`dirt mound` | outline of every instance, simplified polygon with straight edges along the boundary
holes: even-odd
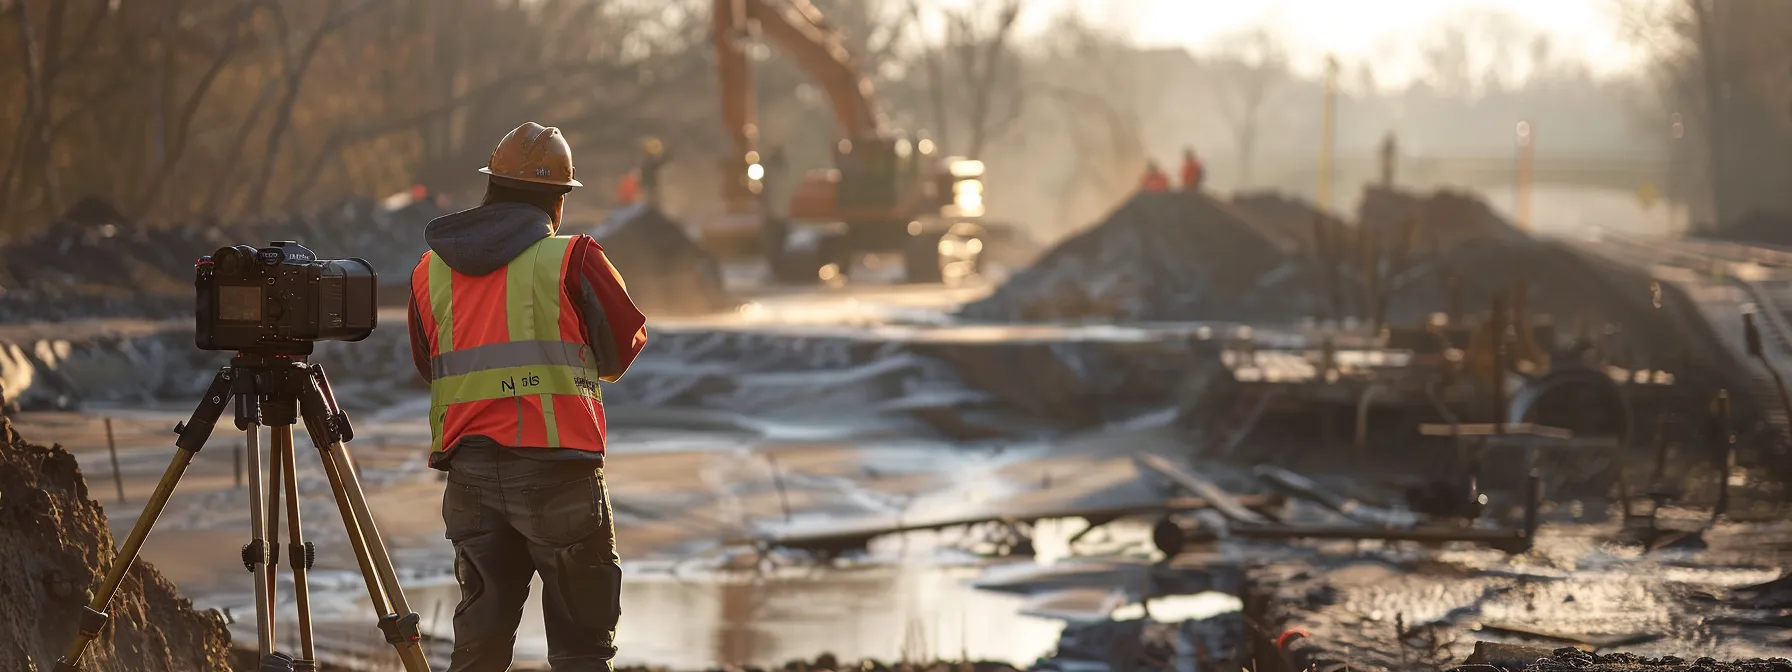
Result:
[[[983,300],[965,306],[959,315],[972,319],[999,321],[1045,321],[1095,319],[1134,321],[1208,319],[1244,319],[1270,312],[1287,313],[1283,301],[1290,293],[1260,291],[1276,277],[1270,277],[1289,260],[1283,250],[1246,218],[1227,204],[1202,194],[1176,192],[1137,195],[1099,224],[1058,244]]]
[[[0,418],[0,670],[49,670],[75,635],[80,612],[111,558],[114,541],[100,505],[88,498],[86,487],[74,457],[59,447],[47,448],[23,442],[6,419]],[[132,567],[110,604],[111,623],[86,653],[84,669],[97,672],[192,672],[229,670],[228,653],[230,640],[221,616],[214,611],[199,612],[176,592],[174,585],[141,560]]]
[[[1514,243],[1531,238],[1505,220],[1476,195],[1444,189],[1421,195],[1389,188],[1372,186],[1365,189],[1357,215],[1359,226],[1369,228],[1376,239],[1391,242],[1404,235],[1409,222],[1414,224],[1413,252],[1421,254],[1446,252],[1468,242],[1501,242]]]
[[[1339,225],[1335,217],[1328,216],[1311,203],[1300,198],[1290,197],[1274,191],[1243,192],[1234,196],[1231,202],[1235,208],[1256,222],[1260,228],[1276,238],[1288,242],[1298,248],[1311,250],[1315,233],[1315,221],[1323,219],[1333,226]]]
[[[723,287],[721,267],[717,258],[695,242],[680,224],[657,209],[633,208],[618,211],[590,232],[602,245],[607,256],[629,284],[629,294],[649,317],[666,314],[712,312],[730,307],[734,304]]]

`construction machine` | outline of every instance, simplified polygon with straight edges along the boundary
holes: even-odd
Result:
[[[899,254],[904,278],[912,283],[953,280],[977,273],[985,241],[982,162],[973,159],[946,156],[933,141],[892,132],[876,104],[872,83],[863,74],[841,36],[808,0],[713,0],[713,38],[717,56],[723,119],[731,135],[732,151],[723,161],[725,214],[697,227],[703,246],[726,259],[764,255],[777,280],[810,282],[843,280],[870,261],[887,262]],[[828,96],[839,135],[834,147],[834,169],[808,172],[794,188],[781,213],[766,204],[766,158],[760,153],[752,54],[766,42],[793,59]]]

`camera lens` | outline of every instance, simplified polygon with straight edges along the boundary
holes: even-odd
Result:
[[[248,270],[254,262],[255,249],[248,246],[241,245],[221,248],[212,255],[215,271],[220,275],[235,276]]]

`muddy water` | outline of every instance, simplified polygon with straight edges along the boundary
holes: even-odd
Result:
[[[650,663],[681,669],[697,669],[724,664],[770,664],[829,651],[845,659],[871,657],[888,660],[903,656],[968,655],[1025,663],[1052,649],[1061,623],[1015,616],[1019,598],[975,590],[962,584],[968,572],[932,567],[832,570],[816,576],[788,575],[759,578],[714,576],[678,578],[661,573],[635,577],[624,583],[623,620],[618,631],[619,661]],[[536,583],[527,605],[516,648],[518,663],[545,661],[546,648]],[[415,590],[417,605],[444,604],[441,629],[448,630],[448,616],[459,593],[453,584]]]
[[[625,581],[622,599],[623,618],[618,630],[619,663],[641,663],[680,669],[703,669],[720,665],[771,664],[831,652],[845,660],[956,657],[1028,663],[1053,650],[1062,622],[1015,615],[1022,598],[975,589],[964,583],[977,573],[973,568],[914,565],[787,572],[755,577],[743,573],[669,572],[657,567],[636,572]],[[314,619],[341,624],[349,632],[366,623],[366,642],[319,642],[327,660],[331,650],[378,648],[365,595],[355,577],[343,576],[339,582],[326,575],[313,582]],[[452,638],[452,614],[460,592],[449,577],[406,582],[406,595],[428,633]],[[519,668],[546,667],[547,644],[540,609],[540,581],[534,582],[518,631],[514,660]],[[240,622],[231,625],[235,637],[254,640],[252,606],[243,604],[230,610]],[[291,603],[284,600],[277,619],[288,632],[296,614]]]

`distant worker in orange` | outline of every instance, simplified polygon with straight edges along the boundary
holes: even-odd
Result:
[[[1192,148],[1185,148],[1182,159],[1181,174],[1182,190],[1187,191],[1198,191],[1204,182],[1205,174],[1204,166],[1197,156]]]
[[[1154,161],[1149,161],[1142,179],[1141,188],[1142,192],[1165,192],[1170,189],[1169,178]]]
[[[638,204],[640,197],[640,176],[638,170],[630,170],[619,180],[616,198],[619,205],[626,207]]]

